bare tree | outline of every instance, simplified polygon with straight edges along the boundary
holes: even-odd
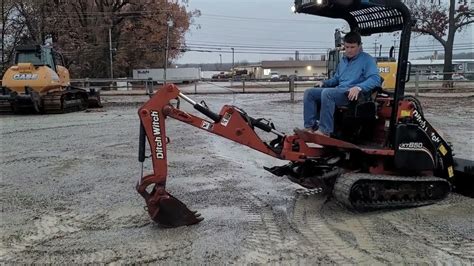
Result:
[[[193,17],[199,16],[199,11],[186,11],[187,1],[148,0],[21,0],[1,0],[2,14],[2,68],[8,55],[13,55],[13,48],[20,43],[44,44],[47,39],[51,38],[56,49],[64,54],[66,61],[66,67],[70,68],[73,77],[107,77],[110,70],[110,50],[109,45],[112,44],[114,66],[114,73],[123,76],[131,73],[131,69],[141,67],[161,67],[170,62],[164,62],[164,52],[166,40],[166,21],[171,18],[174,22],[169,35],[170,43],[169,60],[176,58],[182,53],[181,47],[185,44],[184,35],[193,23]],[[111,33],[111,43],[109,39],[109,29]]]
[[[417,21],[414,27],[414,31],[422,35],[429,35],[436,39],[444,48],[444,66],[443,73],[445,71],[444,80],[451,80],[451,74],[447,74],[453,72],[452,60],[453,56],[453,49],[455,34],[464,30],[474,23],[474,14],[473,7],[469,7],[468,0],[448,0],[447,4],[439,0],[406,0],[407,3]],[[445,84],[450,86],[450,83]]]
[[[1,0],[1,6],[0,4],[1,14],[1,18],[0,22],[1,26],[1,65],[0,74],[4,73],[10,62],[12,58],[13,54],[13,48],[18,41],[20,35],[18,31],[22,32],[21,31],[21,27],[18,27],[15,23],[16,18],[15,14],[14,1],[10,0]]]
[[[50,23],[56,45],[66,56],[69,62],[71,70],[76,77],[107,77],[110,69],[109,29],[111,34],[113,57],[113,68],[114,76],[126,76],[131,73],[133,68],[148,67],[163,67],[167,27],[167,20],[172,18],[174,26],[170,30],[170,44],[169,59],[177,58],[182,51],[180,47],[184,45],[184,34],[189,29],[193,17],[200,15],[197,11],[187,12],[185,3],[180,5],[178,1],[156,0],[148,1],[106,0],[64,0],[57,2],[55,9],[57,13]]]

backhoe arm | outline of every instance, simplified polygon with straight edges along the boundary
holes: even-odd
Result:
[[[180,92],[178,88],[171,83],[159,89],[154,96],[139,109],[138,113],[141,121],[140,134],[139,161],[144,163],[145,157],[145,139],[147,139],[150,147],[153,169],[153,174],[141,177],[136,189],[145,199],[149,213],[152,219],[163,226],[172,227],[197,223],[203,219],[191,211],[181,202],[172,196],[166,191],[167,167],[167,151],[166,146],[168,142],[165,119],[170,117],[209,132],[234,141],[279,159],[294,161],[303,161],[309,156],[320,156],[319,150],[309,148],[303,140],[296,136],[288,136],[276,130],[270,122],[262,119],[256,119],[249,116],[242,110],[234,106],[226,105],[222,108],[219,114],[213,112],[204,104],[197,103]],[[190,103],[195,109],[210,119],[205,119],[186,112],[171,105],[170,101],[180,98]],[[254,127],[276,135],[276,139],[269,144],[263,141],[255,132]]]

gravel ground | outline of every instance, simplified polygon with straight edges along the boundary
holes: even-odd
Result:
[[[143,96],[127,97],[105,97],[105,109],[58,115],[1,116],[0,198],[2,203],[0,263],[92,263],[111,264],[134,263],[198,264],[249,263],[354,264],[425,263],[474,264],[474,199],[452,194],[440,204],[411,209],[362,213],[349,211],[332,200],[305,190],[285,179],[273,176],[264,170],[263,166],[283,165],[283,162],[174,120],[167,120],[167,132],[172,141],[168,148],[168,190],[192,209],[199,210],[206,219],[197,225],[172,229],[163,229],[152,223],[143,208],[144,202],[134,189],[141,167],[137,161],[139,120],[136,111],[147,98]],[[446,138],[452,142],[457,156],[474,160],[474,97],[464,98],[421,98],[428,121],[445,133]],[[279,130],[286,132],[301,124],[302,109],[301,94],[295,103],[291,103],[287,94],[199,95],[192,97],[198,101],[204,100],[216,112],[224,104],[237,105],[253,116],[271,118]],[[146,173],[151,170],[148,160],[144,165]]]

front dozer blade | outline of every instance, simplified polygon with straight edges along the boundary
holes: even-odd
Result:
[[[153,220],[161,226],[169,228],[196,224],[200,222],[204,219],[200,214],[194,211],[189,210],[187,206],[179,200],[168,193],[167,197],[162,197],[158,202],[158,204],[147,201],[148,212]]]
[[[474,198],[474,161],[469,160],[460,158],[454,158],[454,180],[452,180],[454,187],[454,191],[465,196],[469,197]]]
[[[103,106],[101,101],[100,92],[101,91],[96,91],[93,89],[91,89],[88,93],[88,108],[102,108]]]

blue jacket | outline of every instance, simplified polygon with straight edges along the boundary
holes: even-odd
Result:
[[[332,87],[349,89],[356,86],[360,87],[364,91],[368,92],[374,88],[381,85],[381,80],[377,66],[374,58],[365,52],[361,51],[360,53],[350,60],[344,55],[338,66],[336,72],[333,78],[323,81],[323,87]]]

